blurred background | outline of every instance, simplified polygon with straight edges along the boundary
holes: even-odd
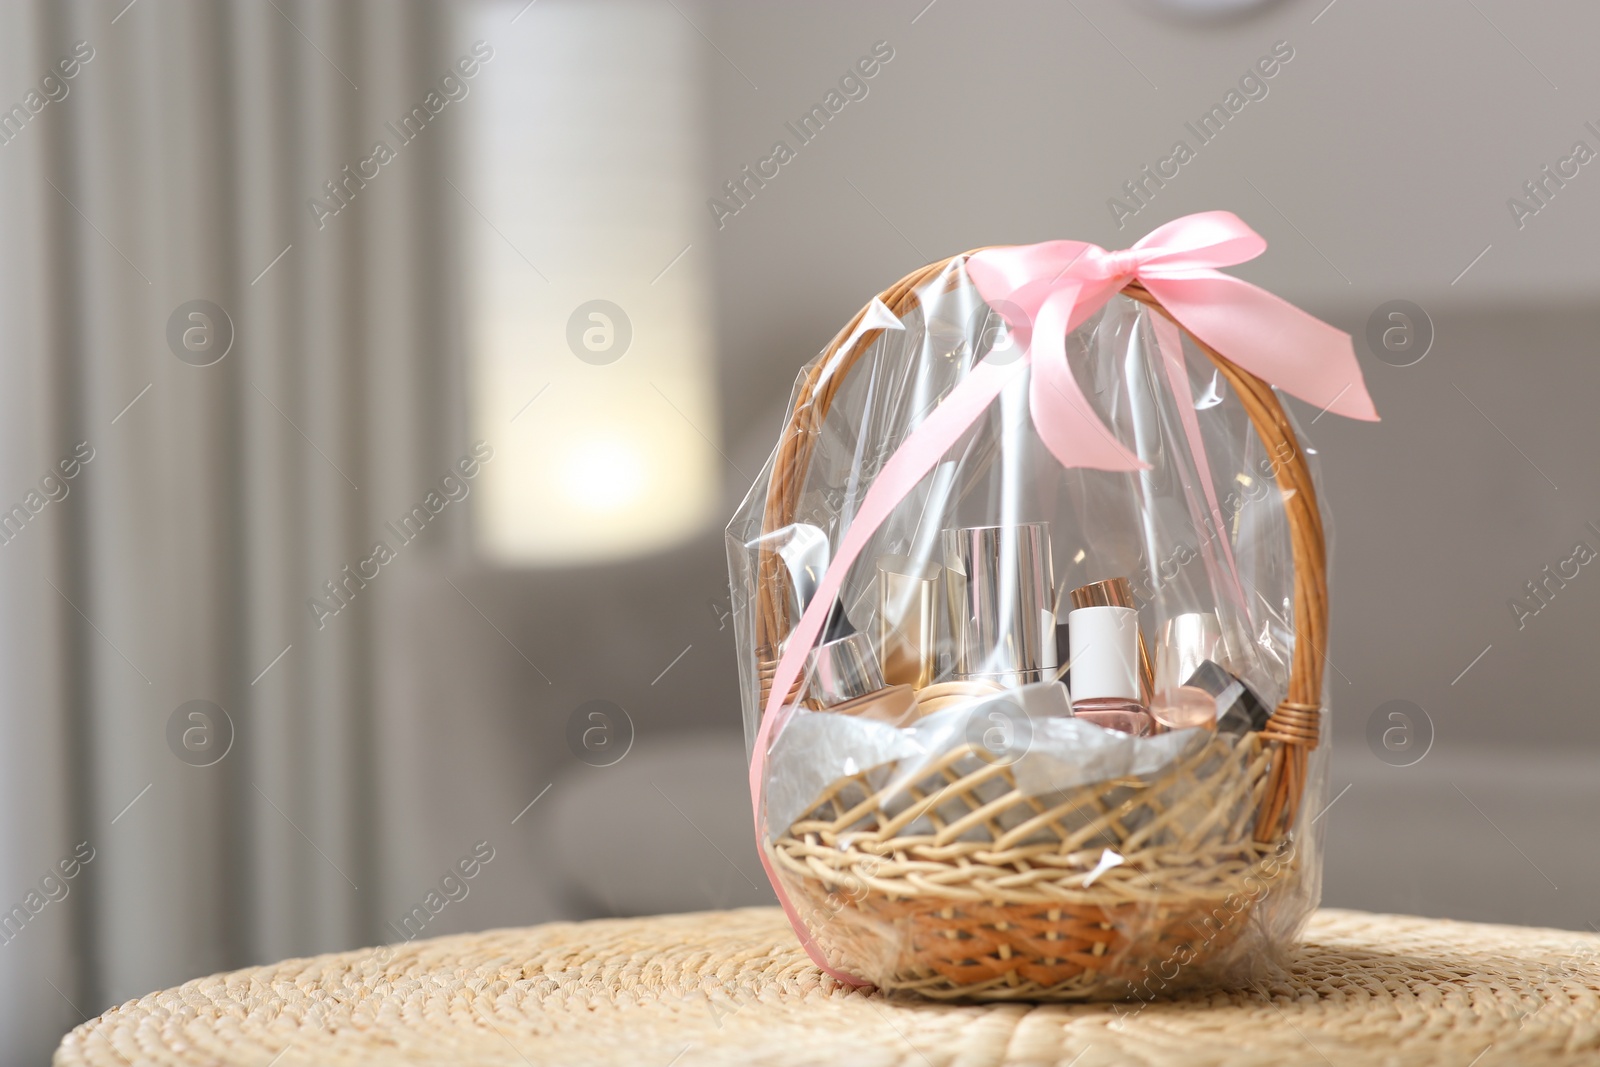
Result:
[[[1299,408],[1320,450],[1334,519],[1332,752],[1326,905],[1581,929],[1600,923],[1600,722],[1594,694],[1600,499],[1591,464],[1600,448],[1600,256],[1600,77],[1589,53],[1600,15],[1584,3],[1171,0],[980,4],[966,0],[786,4],[664,0],[458,2],[7,0],[0,5],[0,1016],[7,1062],[39,1063],[64,1030],[122,1000],[207,973],[285,957],[499,925],[764,903],[771,899],[752,844],[721,528],[772,447],[795,373],[869,297],[920,264],[980,245],[1072,237],[1120,248],[1176,215],[1226,207],[1267,236],[1270,252],[1237,271],[1351,332],[1384,422],[1358,425]],[[439,885],[469,855],[475,877]],[[1274,75],[1240,84],[1269,55]],[[869,56],[875,74],[840,85]]]

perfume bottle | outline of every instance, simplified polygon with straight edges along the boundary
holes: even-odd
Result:
[[[1218,724],[1216,699],[1205,689],[1192,686],[1178,686],[1158,691],[1156,703],[1150,708],[1150,714],[1158,726],[1168,730],[1177,730],[1196,727],[1215,730]]]
[[[1176,615],[1165,623],[1158,642],[1155,669],[1155,696],[1149,709],[1158,726],[1173,730],[1197,727],[1215,729],[1218,717],[1216,695],[1203,687],[1186,684],[1205,663],[1217,661],[1221,635],[1217,618],[1210,613],[1194,612]]]
[[[1073,716],[1107,728],[1140,736],[1148,735],[1155,724],[1145,704],[1140,700],[1139,632],[1136,608],[1111,606],[1078,607],[1069,613],[1070,683]]]
[[[909,685],[886,685],[867,635],[856,632],[827,641],[813,649],[808,659],[809,697],[811,703],[822,710],[874,719],[900,726],[914,718],[915,690]]]

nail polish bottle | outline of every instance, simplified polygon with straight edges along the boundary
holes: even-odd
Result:
[[[1097,581],[1074,589],[1069,594],[1074,609],[1094,606],[1113,606],[1137,610],[1138,606],[1134,599],[1130,581],[1125,576]],[[1139,692],[1140,700],[1148,707],[1154,696],[1154,674],[1153,665],[1142,632],[1138,632],[1136,627]]]
[[[1073,609],[1068,617],[1071,658],[1070,684],[1073,716],[1107,728],[1140,736],[1149,735],[1154,724],[1147,707],[1140,699],[1139,655],[1137,611],[1130,607],[1092,606]]]

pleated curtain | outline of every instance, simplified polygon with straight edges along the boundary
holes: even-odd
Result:
[[[30,0],[0,10],[0,106],[16,104],[82,42],[93,54],[0,149],[0,512],[23,506],[0,547],[0,911],[22,910],[0,947],[0,1026],[7,1063],[40,1063],[64,1029],[118,1001],[213,970],[388,939],[363,904],[384,845],[374,837],[373,697],[384,665],[382,579],[357,589],[366,609],[319,621],[307,604],[366,554],[379,531],[465,450],[451,225],[456,193],[444,182],[459,132],[444,114],[330,218],[308,208],[408,112],[467,47],[444,4],[301,1],[97,3]],[[234,734],[225,755],[209,766],[171,741],[174,714],[194,700],[222,708]],[[223,310],[226,320],[179,318],[201,350],[231,327],[231,347],[213,363],[168,341],[173,313],[197,300]],[[464,515],[446,512],[419,552],[448,553],[463,546]],[[224,723],[180,717],[180,726],[224,737]]]

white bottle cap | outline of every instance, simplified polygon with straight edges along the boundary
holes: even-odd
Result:
[[[1068,615],[1071,696],[1074,703],[1087,699],[1113,698],[1137,701],[1139,697],[1138,612],[1133,608],[1109,606],[1093,606],[1074,609]]]

